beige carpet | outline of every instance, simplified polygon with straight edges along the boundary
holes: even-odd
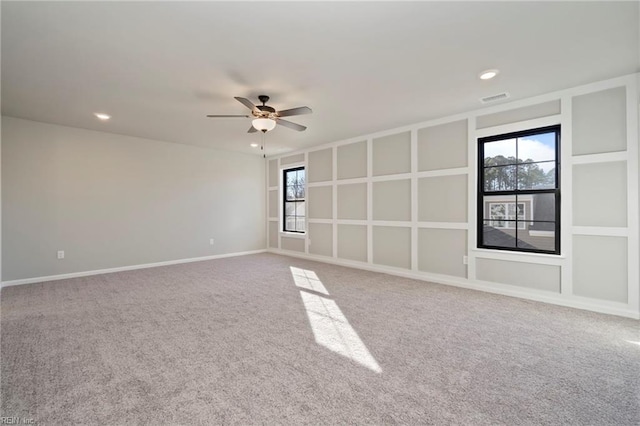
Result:
[[[41,425],[228,424],[530,424],[633,425],[640,424],[640,322],[275,255],[263,254],[5,288],[1,294],[2,415],[32,419]]]

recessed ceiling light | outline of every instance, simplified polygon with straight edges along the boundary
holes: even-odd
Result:
[[[110,119],[111,117],[110,115],[102,113],[94,113],[95,116],[99,119],[105,121]]]
[[[479,78],[483,80],[488,80],[493,78],[499,74],[499,70],[495,69],[489,69],[491,70],[486,70],[479,74]]]
[[[258,148],[256,147],[260,146],[256,143],[251,143],[250,146],[254,148]]]

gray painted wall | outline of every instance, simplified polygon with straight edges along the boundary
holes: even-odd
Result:
[[[266,246],[264,223],[265,211],[265,161],[259,157],[42,123],[7,117],[2,117],[2,277],[4,281],[262,249]],[[65,259],[57,260],[57,250],[65,250]],[[208,243],[214,237],[214,246]]]

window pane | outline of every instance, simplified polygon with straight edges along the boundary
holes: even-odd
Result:
[[[483,228],[483,245],[488,246],[512,248],[516,248],[515,229],[499,228],[492,225],[496,223],[496,221],[485,221]]]
[[[292,186],[296,184],[296,176],[297,176],[296,172],[286,172],[286,186]]]
[[[492,203],[489,207],[489,217],[493,220],[490,224],[491,226],[504,227],[506,226],[505,221],[508,217],[507,218],[506,204],[502,203]]]
[[[296,193],[295,192],[295,187],[287,187],[286,190],[286,199],[287,201],[291,200],[295,200]]]
[[[518,202],[519,203],[509,205],[510,209],[509,211],[510,219],[516,219],[519,221],[524,221],[526,216],[525,215],[525,205],[524,203]]]
[[[531,220],[536,221],[555,221],[556,208],[555,201],[555,194],[551,193],[545,194],[535,194],[531,195],[533,204]]]
[[[506,139],[497,141],[484,143],[483,147],[484,149],[484,165],[488,167],[489,166],[516,164],[516,139]]]
[[[516,225],[516,196],[512,195],[506,195],[504,196],[490,196],[484,197],[483,210],[483,219],[487,225],[497,228],[514,228]]]
[[[503,229],[526,229],[526,221],[530,219],[531,213],[532,195],[502,195],[500,196],[487,196],[484,198],[483,219],[487,224],[493,227]]]
[[[285,231],[295,231],[296,221],[296,220],[295,216],[287,216],[285,220]]]
[[[556,161],[556,134],[553,132],[527,136],[518,139],[518,162],[529,162],[552,161]]]
[[[306,174],[304,169],[297,171],[297,183],[295,184],[303,186],[305,185],[305,182]]]
[[[290,216],[295,215],[295,207],[296,203],[292,202],[285,202],[285,216]]]
[[[304,232],[305,230],[305,218],[303,217],[298,217],[296,221],[296,230],[299,232]]]
[[[516,166],[504,166],[502,167],[490,167],[484,169],[484,191],[495,191],[516,190]]]
[[[527,163],[518,165],[517,175],[518,189],[522,190],[527,189],[551,189],[556,187],[555,176],[555,161],[550,162],[534,163]]]
[[[295,211],[295,215],[298,216],[305,216],[305,202],[299,202],[297,203],[296,204]]]
[[[305,197],[305,188],[304,186],[296,185],[295,188],[295,195],[297,199],[304,199]]]
[[[555,222],[535,222],[528,223],[528,231],[518,231],[518,247],[521,248],[551,251],[555,251]]]

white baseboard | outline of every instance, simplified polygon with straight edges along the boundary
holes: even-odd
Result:
[[[477,280],[473,281],[465,278],[416,271],[341,259],[270,248],[266,251],[271,253],[349,267],[430,282],[497,294],[552,304],[572,308],[636,319],[640,319],[640,312],[631,309],[627,304],[604,301],[575,296],[569,297],[546,291],[530,289],[503,284]]]
[[[11,286],[58,280],[95,275],[126,271],[164,266],[201,261],[240,256],[267,252],[266,249],[231,253],[175,260],[136,265],[78,272],[63,274],[39,277],[6,281],[2,282],[1,286],[2,288]]]

